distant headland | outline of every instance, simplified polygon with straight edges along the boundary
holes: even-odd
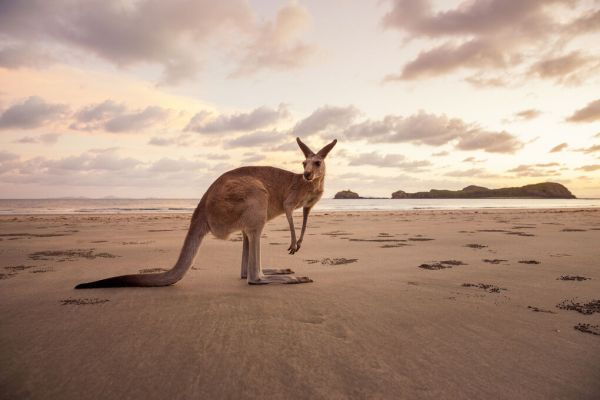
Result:
[[[572,199],[576,198],[566,187],[559,183],[547,182],[521,186],[495,189],[490,189],[485,187],[472,185],[466,187],[460,190],[444,190],[432,189],[427,192],[408,193],[401,190],[392,193],[391,199],[445,199],[458,198],[462,199],[477,198],[535,198]],[[359,194],[349,190],[345,190],[335,194],[335,199],[364,199]]]

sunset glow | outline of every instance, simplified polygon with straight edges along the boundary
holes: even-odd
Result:
[[[340,142],[329,157],[325,198],[342,189],[351,189],[365,196],[387,196],[397,190],[457,189],[472,184],[494,188],[549,181],[565,184],[577,197],[600,197],[600,5],[597,1],[543,0],[510,1],[492,0],[454,1],[303,1],[291,2],[228,0],[220,1],[35,1],[0,2],[0,198],[83,196],[199,198],[216,176],[241,165],[271,165],[300,172],[302,157],[294,137],[298,136],[316,149],[336,137]]]

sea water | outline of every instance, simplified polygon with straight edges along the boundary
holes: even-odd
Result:
[[[314,208],[315,211],[383,211],[406,210],[450,210],[473,209],[537,209],[560,208],[593,208],[600,207],[600,199],[333,199],[329,198],[320,200]],[[0,199],[0,215],[35,214],[98,214],[121,213],[192,213],[200,199],[81,199]]]

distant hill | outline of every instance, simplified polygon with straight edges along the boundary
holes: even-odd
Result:
[[[349,190],[343,190],[345,191],[341,191],[335,194],[334,199],[360,199],[361,197],[356,193]]]
[[[400,190],[392,193],[392,199],[415,198],[419,199],[436,198],[564,198],[562,199],[576,198],[566,187],[558,183],[546,182],[535,184],[527,185],[520,187],[514,187],[495,189],[489,189],[484,187],[472,185],[456,191],[448,190],[441,190],[433,189],[428,192],[407,193]]]

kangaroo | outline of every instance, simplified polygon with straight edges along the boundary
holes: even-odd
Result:
[[[201,199],[191,218],[190,226],[178,259],[173,268],[162,273],[123,275],[77,285],[76,289],[138,286],[143,287],[167,286],[178,282],[190,268],[205,235],[210,232],[219,239],[226,239],[232,233],[241,231],[243,235],[243,245],[241,265],[241,279],[247,279],[248,284],[257,285],[274,283],[293,284],[313,282],[310,278],[293,276],[294,271],[287,269],[261,269],[260,239],[262,231],[267,221],[285,213],[288,221],[291,235],[291,243],[288,249],[289,254],[294,254],[300,250],[306,229],[309,212],[322,196],[326,169],[324,159],[336,144],[336,139],[315,153],[297,137],[297,142],[305,157],[303,174],[298,174],[278,168],[263,166],[238,168],[224,173],[212,183]],[[303,207],[303,219],[300,238],[296,239],[292,210]]]

